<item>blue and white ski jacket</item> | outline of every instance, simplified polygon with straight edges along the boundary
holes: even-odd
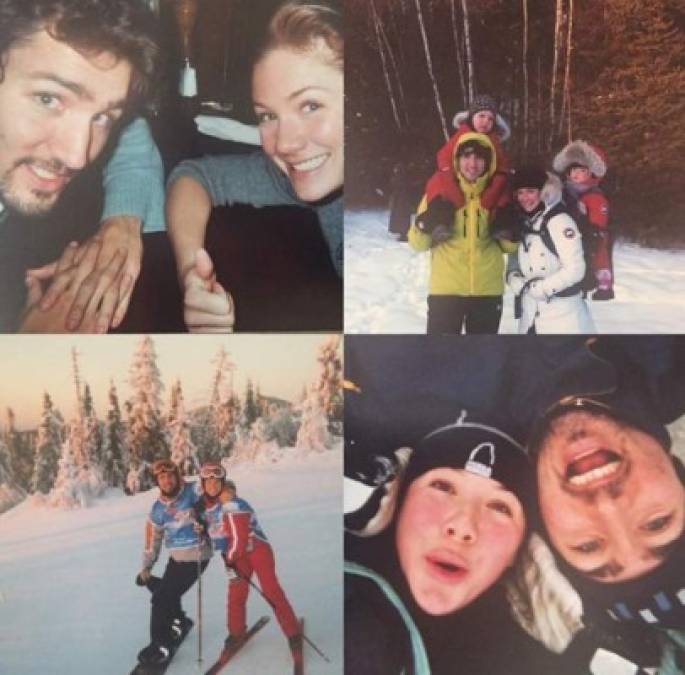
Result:
[[[203,515],[214,549],[224,554],[230,563],[252,549],[254,538],[267,542],[268,540],[258,521],[254,510],[246,500],[236,497],[222,504],[218,501],[212,505],[208,505]]]
[[[158,559],[163,539],[172,558],[178,562],[188,562],[197,560],[199,545],[201,560],[207,560],[211,555],[211,549],[196,530],[196,516],[194,506],[199,498],[196,486],[191,483],[184,482],[183,488],[175,498],[171,499],[161,496],[153,503],[145,528],[145,546],[143,556],[143,567],[150,569]]]

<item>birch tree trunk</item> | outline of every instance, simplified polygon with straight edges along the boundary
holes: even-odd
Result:
[[[449,138],[444,111],[441,102],[436,79],[434,74],[426,30],[421,7],[420,0],[415,0],[415,5],[417,13],[419,24],[426,60],[428,72],[433,88],[435,105],[440,119],[445,140]]]
[[[556,116],[555,112],[557,81],[557,76],[560,48],[560,42],[561,24],[563,12],[563,0],[557,0],[556,7],[556,14],[554,34],[554,50],[551,85],[550,90],[549,131],[547,139],[547,149],[551,149],[554,133]]]
[[[528,70],[528,4],[527,0],[522,0],[523,18],[523,49],[522,58],[523,80],[524,87],[523,88],[523,147],[524,153],[527,153],[528,145],[529,113],[529,93]]]
[[[382,40],[385,45],[387,54],[394,74],[398,93],[398,100],[399,110],[404,124],[409,125],[409,117],[406,104],[406,100],[402,83],[401,72],[396,59],[386,31],[383,24],[379,18],[378,27]]]
[[[389,100],[396,126],[400,131],[402,127],[399,116],[399,113],[392,86],[386,60],[385,51],[380,32],[380,21],[376,9],[374,0],[371,0],[372,19],[374,27],[383,73]]]
[[[451,19],[457,64],[457,68],[461,87],[462,100],[466,106],[467,102],[468,104],[466,81],[464,70],[464,59],[462,41],[459,37],[457,22],[456,7],[456,0],[451,0]]]
[[[468,91],[469,95],[467,103],[470,104],[474,96],[474,66],[470,35],[470,25],[467,0],[461,0],[462,7],[464,31],[464,38],[468,77]]]
[[[567,142],[571,142],[571,63],[573,48],[572,42],[573,26],[574,0],[569,0],[567,26],[566,53],[565,58],[566,58],[564,78],[563,95],[559,123],[558,135],[561,137],[564,131],[564,127],[566,124]]]

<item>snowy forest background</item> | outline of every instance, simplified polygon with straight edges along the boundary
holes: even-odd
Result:
[[[154,341],[150,336],[141,337],[131,356],[128,378],[130,395],[122,401],[114,382],[110,381],[107,410],[96,411],[90,386],[80,375],[78,350],[71,348],[71,366],[75,414],[67,420],[53,403],[48,386],[36,392],[36,403],[42,410],[37,428],[18,430],[12,406],[6,408],[6,419],[0,435],[0,514],[27,498],[36,506],[85,507],[109,488],[118,488],[130,496],[154,486],[149,466],[157,458],[171,458],[186,476],[195,474],[200,464],[209,459],[219,460],[230,466],[234,462],[275,462],[285,456],[300,453],[320,453],[339,446],[342,433],[341,354],[338,336],[323,337],[317,353],[317,377],[304,385],[298,400],[290,401],[264,393],[248,373],[244,392],[234,389],[234,374],[241,364],[233,362],[230,352],[222,345],[214,356],[207,357],[211,378],[207,383],[206,404],[189,409],[184,402],[183,383],[179,378],[167,385],[158,367]]]
[[[651,246],[685,245],[682,217],[684,208],[683,157],[685,153],[685,6],[681,0],[477,0],[345,0],[347,29],[346,86],[346,163],[351,169],[346,178],[346,207],[386,207],[392,194],[404,192],[425,181],[433,169],[435,152],[452,130],[451,119],[456,112],[466,109],[473,94],[492,93],[513,131],[505,150],[515,164],[525,160],[551,164],[552,156],[571,138],[582,138],[606,150],[610,171],[602,184],[612,203],[613,220],[621,236]]]

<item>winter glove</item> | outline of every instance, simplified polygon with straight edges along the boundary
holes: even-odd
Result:
[[[416,216],[415,225],[422,233],[432,235],[436,228],[441,227],[450,230],[454,221],[455,207],[451,202],[441,197],[435,197],[428,205],[427,209]]]
[[[547,301],[549,298],[543,289],[541,280],[535,280],[528,286],[527,291],[528,295],[532,298],[538,301]]]
[[[435,247],[440,245],[444,243],[449,240],[452,236],[452,231],[451,227],[446,226],[442,225],[438,225],[431,233],[431,247]]]
[[[145,586],[149,581],[151,577],[151,570],[148,568],[143,568],[139,573],[136,578],[136,584],[140,586]]]
[[[515,296],[519,296],[526,283],[524,276],[519,272],[513,272],[508,276],[507,282],[510,287]]]
[[[239,578],[239,576],[234,566],[230,563],[226,562],[225,566],[227,578],[229,582]]]

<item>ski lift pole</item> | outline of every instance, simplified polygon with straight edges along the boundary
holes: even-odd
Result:
[[[240,574],[235,567],[231,566],[237,577],[246,581],[250,586],[256,590],[259,594],[270,606],[275,612],[276,610],[275,606],[259,587],[251,579]],[[322,659],[329,663],[330,663],[330,659],[303,631],[302,636],[303,640],[309,644]]]

